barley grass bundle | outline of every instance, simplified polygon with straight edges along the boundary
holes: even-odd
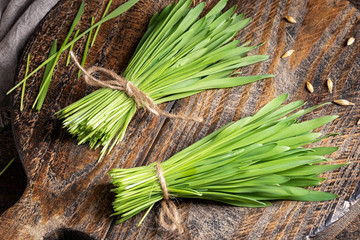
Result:
[[[176,214],[160,213],[160,224],[168,230],[181,229],[176,211],[170,199],[179,198],[192,198],[213,200],[236,206],[247,207],[265,207],[270,205],[269,200],[323,201],[338,197],[331,193],[309,190],[302,187],[319,186],[325,178],[319,178],[318,174],[346,165],[318,165],[332,160],[323,156],[336,151],[337,147],[325,147],[309,148],[301,146],[313,143],[329,136],[321,137],[321,133],[312,132],[317,128],[334,120],[338,116],[326,116],[298,123],[297,119],[313,110],[321,105],[306,109],[297,110],[304,105],[304,101],[296,101],[282,106],[288,95],[281,95],[270,102],[253,116],[246,117],[236,122],[232,122],[183,150],[162,163],[154,163],[148,166],[137,167],[129,169],[113,169],[110,174],[116,196],[113,205],[114,211],[113,215],[121,215],[120,223],[144,210],[148,209],[141,221],[145,218],[150,209],[158,202],[162,200],[162,209]]]
[[[206,3],[201,3],[194,8],[190,8],[192,0],[181,0],[176,4],[172,4],[166,7],[161,13],[157,13],[152,17],[147,31],[139,43],[132,58],[121,77],[137,90],[137,89],[149,100],[137,102],[127,93],[108,87],[99,89],[65,108],[59,112],[59,118],[63,120],[64,125],[72,135],[77,136],[79,145],[88,141],[91,148],[103,147],[100,158],[122,140],[128,125],[138,107],[144,107],[156,114],[157,112],[147,105],[158,104],[190,96],[208,89],[233,87],[253,82],[265,78],[271,77],[273,75],[239,76],[240,72],[234,72],[239,68],[268,59],[266,55],[257,55],[247,56],[248,52],[256,48],[258,46],[251,46],[247,43],[240,45],[240,41],[234,39],[238,32],[248,24],[250,19],[235,13],[235,6],[223,13],[222,12],[228,0],[222,0],[203,17],[199,18]],[[113,76],[115,73],[105,72]],[[88,78],[93,78],[87,72]]]
[[[74,29],[80,20],[85,7],[85,2],[82,2],[74,19],[67,35],[59,50],[56,52],[57,44],[57,40],[56,38],[50,50],[48,58],[38,66],[31,72],[29,74],[25,74],[24,78],[20,81],[11,89],[6,93],[9,94],[17,88],[22,85],[23,85],[21,96],[21,102],[23,102],[26,81],[42,68],[46,65],[46,67],[40,87],[39,92],[33,104],[34,109],[36,106],[36,110],[40,111],[48,90],[56,64],[57,64],[61,54],[68,49],[71,51],[75,43],[87,34],[89,34],[88,38],[91,38],[91,33],[94,28],[96,29],[92,43],[93,44],[95,40],[97,34],[102,24],[108,21],[117,17],[126,11],[138,2],[140,0],[129,0],[123,4],[118,7],[110,13],[106,15],[112,1],[110,0],[107,6],[103,16],[100,21],[94,24],[92,19],[92,26],[80,34],[80,28],[76,31],[73,37],[73,40],[68,43]],[[90,44],[87,40],[86,48],[84,52],[84,58],[86,58],[87,52]],[[71,59],[69,55],[66,62],[66,67]],[[20,109],[22,112],[23,108],[23,104],[21,104]],[[26,66],[28,69],[29,63],[29,58]]]

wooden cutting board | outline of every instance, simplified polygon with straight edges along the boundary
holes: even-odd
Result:
[[[252,1],[229,1],[227,8],[237,4],[239,11],[254,19],[237,37],[243,41],[252,40],[252,44],[265,43],[252,53],[268,54],[271,60],[242,69],[243,74],[256,74],[273,73],[276,77],[241,87],[223,90],[213,90],[160,106],[174,113],[188,114],[195,113],[205,118],[204,124],[178,120],[158,119],[143,110],[138,111],[131,123],[124,140],[105,158],[98,163],[99,151],[91,151],[86,144],[79,146],[53,114],[78,99],[93,91],[81,80],[76,80],[77,70],[72,64],[65,68],[66,54],[62,55],[56,69],[43,109],[39,113],[30,109],[37,94],[43,71],[39,72],[27,82],[24,112],[19,111],[20,90],[14,94],[12,123],[16,144],[28,178],[28,185],[21,199],[0,217],[0,239],[57,239],[59,235],[74,236],[78,239],[269,239],[304,239],[308,236],[316,235],[342,216],[358,201],[360,192],[359,134],[360,76],[359,64],[360,38],[359,12],[346,1],[336,0],[320,0],[298,1],[275,0],[271,1],[256,0]],[[353,162],[348,166],[323,175],[328,179],[316,189],[340,194],[338,199],[324,202],[304,202],[274,201],[272,207],[255,209],[234,207],[218,203],[196,200],[179,200],[186,230],[182,236],[172,235],[157,228],[155,219],[159,208],[153,209],[143,224],[137,228],[142,213],[119,225],[115,224],[116,218],[111,218],[113,194],[109,191],[112,187],[107,174],[114,167],[130,168],[164,160],[229,122],[254,113],[276,96],[288,92],[291,100],[306,100],[309,106],[342,98],[357,104],[352,107],[329,105],[309,114],[305,119],[336,113],[341,117],[319,130],[324,133],[336,132],[340,135],[326,139],[313,145],[318,146],[338,146],[339,150],[330,156],[338,163]],[[126,66],[152,15],[173,0],[142,0],[122,16],[103,25],[95,44],[90,50],[86,66],[99,65],[121,73]],[[44,61],[55,38],[63,42],[81,1],[60,1],[39,26],[27,46],[18,69],[17,79],[23,79],[27,53],[31,54],[30,71]],[[91,17],[100,18],[108,1],[86,1],[85,13],[81,20],[80,28],[85,29],[89,26]],[[333,79],[335,87],[333,93],[328,93],[325,82],[328,77]],[[75,45],[74,50],[80,57],[85,43],[85,38]],[[289,49],[295,49],[295,53],[289,58],[281,59],[281,55]],[[290,24],[282,18],[288,14],[297,20],[297,24]],[[307,81],[313,84],[315,91],[311,94],[304,88]],[[357,40],[350,46],[346,46],[347,39],[353,35]],[[111,9],[120,5],[124,0],[114,0]],[[213,6],[216,1],[209,1],[208,6]]]

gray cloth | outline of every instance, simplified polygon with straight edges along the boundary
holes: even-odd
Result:
[[[14,85],[14,78],[16,71],[17,62],[22,50],[28,39],[40,21],[47,13],[60,0],[0,0],[0,128],[9,122],[9,111],[10,97],[6,96],[6,92]]]

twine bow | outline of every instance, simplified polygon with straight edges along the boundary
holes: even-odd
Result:
[[[120,76],[113,71],[102,67],[93,66],[87,69],[81,66],[76,57],[73,51],[70,51],[70,55],[77,67],[81,70],[84,75],[85,82],[89,85],[97,87],[101,87],[119,90],[125,92],[129,97],[133,99],[138,107],[142,106],[149,111],[157,116],[165,116],[169,118],[188,120],[199,122],[201,122],[204,120],[200,117],[191,117],[169,113],[160,109],[154,101],[145,93],[138,88],[131,82]],[[105,74],[111,77],[111,79],[103,81],[96,78],[91,74],[95,72],[100,72]]]
[[[164,198],[161,202],[161,207],[159,215],[159,222],[162,227],[167,230],[173,232],[177,230],[181,233],[183,232],[182,221],[181,217],[175,204],[170,200],[164,176],[161,167],[159,163],[157,163],[155,167],[157,175],[158,178],[160,183]]]

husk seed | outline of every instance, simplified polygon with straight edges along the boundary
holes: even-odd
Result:
[[[311,93],[315,92],[314,91],[313,85],[309,82],[306,82],[306,86],[308,91]]]
[[[355,39],[354,37],[350,37],[347,41],[347,46],[352,45],[354,43]]]
[[[326,83],[327,85],[327,86],[329,93],[332,93],[333,87],[333,83],[331,79],[329,78],[328,78]]]
[[[292,55],[295,51],[296,50],[291,49],[293,50],[289,50],[284,53],[281,58],[286,58]]]
[[[351,106],[355,105],[355,104],[347,100],[343,99],[339,99],[337,100],[333,100],[333,102],[339,105],[344,106]]]
[[[296,21],[293,17],[289,16],[285,16],[284,18],[290,23],[296,23]]]

